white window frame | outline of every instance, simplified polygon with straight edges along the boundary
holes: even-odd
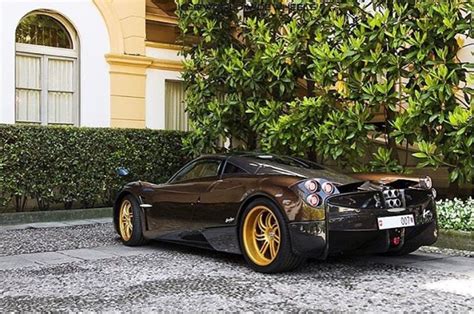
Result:
[[[26,121],[18,120],[15,114],[15,123],[50,125],[69,125],[80,126],[80,89],[79,44],[78,36],[75,30],[72,26],[65,18],[60,15],[45,11],[34,11],[23,17],[25,19],[28,15],[37,14],[48,15],[55,19],[64,26],[72,41],[73,49],[59,48],[47,46],[35,45],[20,43],[15,43],[15,56],[24,56],[40,58],[40,80],[41,84],[40,105],[40,121]],[[48,92],[56,90],[49,90],[48,81],[48,64],[50,59],[57,60],[65,60],[73,62],[73,116],[72,123],[60,123],[48,122]],[[15,73],[15,96],[17,91],[16,80],[16,70]],[[15,100],[15,113],[17,104]]]

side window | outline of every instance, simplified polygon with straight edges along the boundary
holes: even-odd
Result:
[[[221,161],[217,160],[205,160],[203,161],[198,161],[190,165],[184,169],[173,179],[173,183],[190,180],[200,178],[216,176],[218,175],[218,172]]]
[[[247,173],[245,170],[229,162],[227,162],[224,170],[224,174],[243,174]]]

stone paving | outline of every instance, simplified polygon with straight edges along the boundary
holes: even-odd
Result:
[[[269,275],[256,273],[247,268],[242,258],[238,256],[155,242],[145,247],[131,248],[121,245],[110,222],[91,225],[59,226],[44,226],[38,229],[0,230],[0,312],[17,311],[181,311],[189,312],[202,311],[317,311],[451,311],[466,312],[474,310],[474,258],[421,251],[405,257],[390,258],[378,256],[332,258],[327,261],[311,261],[296,271],[290,273]]]
[[[0,256],[16,255],[25,253],[46,252],[70,249],[94,247],[108,245],[116,245],[120,243],[116,240],[117,235],[111,225],[111,217],[106,219],[80,220],[65,222],[36,223],[12,226],[0,226]],[[104,223],[108,223],[107,227],[102,226]]]

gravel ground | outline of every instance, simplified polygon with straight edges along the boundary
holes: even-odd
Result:
[[[4,256],[40,252],[47,252],[70,249],[86,248],[120,244],[116,233],[111,222],[106,224],[80,225],[80,226],[56,228],[44,228],[16,230],[0,231],[0,256]]]
[[[152,243],[154,249],[143,255],[78,262],[47,266],[37,266],[0,272],[0,312],[19,311],[117,311],[125,312],[176,311],[194,312],[199,311],[306,311],[310,310],[337,311],[437,311],[465,312],[474,310],[473,297],[432,288],[445,282],[463,283],[472,281],[472,277],[446,272],[426,270],[408,266],[397,266],[371,262],[369,257],[340,257],[322,261],[311,261],[296,271],[284,274],[266,275],[251,271],[239,256],[162,243]],[[0,233],[2,255],[113,245],[119,243],[110,223],[77,227],[9,231]]]
[[[474,300],[466,296],[423,288],[425,284],[446,279],[446,273],[423,271],[415,268],[384,265],[354,265],[351,258],[335,259],[325,262],[311,262],[296,272],[274,275],[265,275],[253,272],[247,268],[240,257],[193,249],[187,250],[174,246],[158,245],[157,251],[148,255],[25,269],[0,273],[2,284],[0,291],[0,311],[38,311],[53,310],[64,311],[193,311],[256,311],[267,310],[302,311],[306,310],[343,311],[353,310],[362,311],[468,311],[474,309]],[[450,275],[450,279],[463,279],[463,276]]]

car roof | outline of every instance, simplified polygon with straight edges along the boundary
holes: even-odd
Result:
[[[311,161],[306,160],[301,158],[260,152],[246,152],[239,151],[229,153],[221,154],[203,155],[197,159],[216,159],[225,160],[243,169],[250,174],[263,175],[285,175],[305,178],[318,177],[324,178],[342,183],[348,183],[357,181],[352,178],[341,173],[331,170]]]

